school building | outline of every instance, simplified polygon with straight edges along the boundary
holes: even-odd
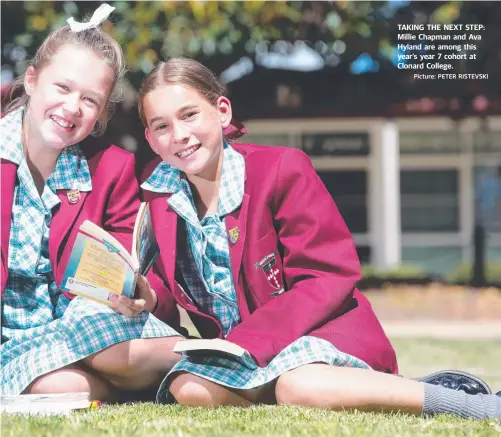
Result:
[[[241,141],[300,148],[309,155],[316,170],[336,202],[353,235],[362,263],[370,263],[381,268],[390,268],[403,264],[415,265],[430,273],[445,274],[464,262],[473,260],[473,232],[475,221],[481,220],[488,232],[486,258],[501,260],[501,116],[488,117],[483,120],[472,118],[455,121],[449,118],[435,116],[428,118],[397,118],[389,120],[381,118],[246,120],[248,133]]]

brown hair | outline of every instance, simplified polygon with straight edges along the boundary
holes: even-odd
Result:
[[[140,117],[145,127],[147,126],[147,121],[144,112],[143,100],[148,93],[165,84],[178,84],[193,88],[205,97],[211,104],[215,105],[218,98],[227,94],[226,88],[218,79],[212,71],[197,61],[193,59],[181,57],[173,57],[164,62],[160,62],[145,79],[142,84],[139,95],[139,111]]]
[[[113,38],[98,28],[92,27],[86,30],[78,32],[72,32],[69,26],[65,26],[49,34],[37,51],[34,57],[27,65],[34,67],[36,71],[41,71],[64,45],[69,44],[77,45],[92,51],[110,66],[114,71],[115,75],[113,88],[102,114],[96,124],[94,135],[98,135],[103,133],[113,112],[114,106],[120,99],[119,83],[125,72],[125,61],[121,47]],[[25,72],[12,82],[7,93],[7,99],[8,103],[5,110],[6,114],[22,106],[27,106],[29,103],[29,97],[26,93],[24,86]]]

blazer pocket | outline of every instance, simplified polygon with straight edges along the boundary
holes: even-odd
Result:
[[[256,242],[252,250],[252,271],[248,276],[249,285],[252,289],[253,293],[260,297],[266,302],[270,297],[274,298],[286,291],[283,276],[283,263],[277,246],[278,240],[275,231],[272,230]]]

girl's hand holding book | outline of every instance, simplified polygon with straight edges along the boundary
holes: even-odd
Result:
[[[157,303],[157,296],[155,291],[150,286],[147,280],[144,276],[140,275],[139,274],[136,286],[136,291],[135,295],[138,299],[132,299],[122,295],[110,295],[110,301],[112,302],[110,306],[113,310],[127,317],[134,317],[144,311],[152,312],[156,309]]]

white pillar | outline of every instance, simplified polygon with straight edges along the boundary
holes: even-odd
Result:
[[[400,192],[399,138],[398,127],[395,122],[386,120],[375,124],[372,130],[371,140],[370,190],[370,225],[372,248],[371,263],[379,268],[388,269],[401,265],[401,237]]]

